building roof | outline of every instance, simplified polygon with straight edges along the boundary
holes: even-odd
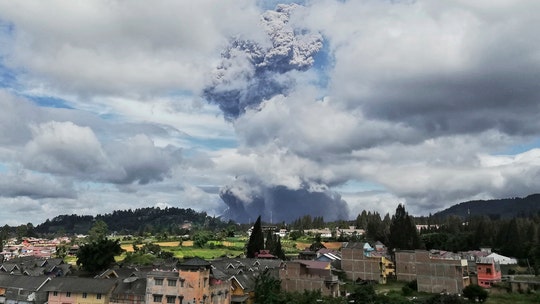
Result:
[[[330,263],[326,261],[322,261],[304,260],[297,260],[291,262],[296,262],[306,266],[307,268],[312,269],[330,269]]]
[[[514,258],[503,256],[499,254],[495,253],[491,253],[486,257],[490,257],[494,258],[495,261],[502,265],[515,264],[517,264],[517,260]]]
[[[235,280],[241,287],[245,292],[254,290],[255,286],[255,281],[257,276],[252,273],[244,273],[236,275],[235,275],[231,277],[231,280]]]
[[[352,249],[364,249],[364,244],[366,243],[360,242],[348,242],[344,244],[343,248]]]
[[[122,295],[126,294],[131,295],[145,295],[147,282],[145,278],[130,277],[123,279],[119,280],[117,285],[112,294],[115,295]]]
[[[51,279],[44,276],[37,277],[17,275],[0,274],[0,288],[20,288],[24,290],[33,291],[37,291],[41,289],[45,283]]]
[[[46,286],[45,284],[44,290],[49,291],[58,291],[67,292],[82,293],[107,294],[114,288],[117,283],[117,279],[95,279],[91,278],[71,277],[58,277],[52,279]]]
[[[211,267],[211,263],[203,259],[196,257],[185,261],[184,262],[179,264],[178,266],[181,268],[191,268],[189,269],[202,267],[205,268],[209,268]]]

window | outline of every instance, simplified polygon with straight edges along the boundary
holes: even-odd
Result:
[[[175,302],[175,296],[167,296],[167,303],[170,304],[174,304]]]
[[[491,274],[491,268],[486,268],[486,272],[487,274]]]
[[[160,279],[156,278],[155,281],[155,285],[163,285],[163,279]]]
[[[83,293],[82,296],[82,298],[87,298],[88,294],[87,296],[87,293]]]
[[[71,297],[71,292],[66,292],[66,297]]]
[[[102,294],[101,293],[97,293],[99,294],[96,294],[96,299],[101,299],[102,298]]]
[[[53,296],[58,296],[58,292],[57,291],[53,291]]]
[[[177,285],[177,281],[175,280],[168,280],[168,286],[175,286]]]
[[[160,295],[153,295],[153,301],[156,302],[162,302],[162,297],[164,296]]]

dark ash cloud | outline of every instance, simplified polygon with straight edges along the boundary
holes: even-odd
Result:
[[[261,22],[266,29],[271,46],[267,47],[257,42],[238,39],[232,41],[230,46],[223,52],[221,64],[216,69],[211,85],[204,89],[203,95],[209,102],[218,104],[227,119],[233,120],[243,114],[247,108],[257,107],[261,102],[279,94],[287,94],[294,85],[294,80],[286,74],[292,71],[303,71],[309,69],[314,61],[313,57],[322,47],[323,38],[320,34],[293,28],[290,23],[293,12],[301,6],[294,4],[289,5],[278,5],[275,11],[267,11],[262,15]]]
[[[290,189],[284,186],[272,186],[266,187],[262,186],[256,187],[260,192],[250,196],[249,198],[238,194],[232,186],[222,189],[220,196],[228,207],[223,217],[240,222],[248,222],[252,221],[261,215],[264,221],[280,222],[284,221],[289,223],[302,216],[309,214],[312,216],[322,216],[325,220],[330,221],[342,219],[349,219],[349,210],[347,204],[338,193],[330,191],[312,191],[306,187],[299,189]]]

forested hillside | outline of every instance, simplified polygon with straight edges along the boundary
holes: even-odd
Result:
[[[437,213],[433,215],[434,217],[445,218],[451,215],[458,216],[463,218],[471,216],[487,216],[493,219],[508,219],[516,217],[522,217],[534,215],[540,213],[540,194],[533,194],[523,198],[512,198],[488,200],[480,200],[464,202],[453,206]]]
[[[168,208],[163,209],[151,207],[132,210],[125,210],[115,211],[109,214],[93,216],[83,215],[60,215],[35,227],[35,232],[43,234],[56,233],[81,234],[85,234],[96,220],[102,220],[107,224],[109,231],[125,234],[159,233],[180,234],[184,233],[185,229],[184,224],[189,223],[196,227],[204,227],[210,229],[224,227],[228,224],[223,222],[218,218],[209,216],[204,212],[197,212],[192,209]]]

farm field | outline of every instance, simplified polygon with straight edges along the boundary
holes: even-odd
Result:
[[[196,256],[207,259],[213,259],[224,256],[233,257],[238,256],[244,253],[244,249],[247,239],[245,238],[229,238],[222,241],[209,241],[204,248],[198,248],[193,246],[193,241],[155,241],[152,243],[159,245],[164,251],[168,251],[173,253],[175,257],[179,258],[192,257]],[[282,246],[287,256],[296,256],[299,252],[308,248],[312,244],[304,241],[282,240]],[[328,242],[323,244],[328,248],[338,250],[341,246],[341,242]],[[133,245],[131,242],[126,242],[121,244],[121,247],[127,252],[134,252]]]

